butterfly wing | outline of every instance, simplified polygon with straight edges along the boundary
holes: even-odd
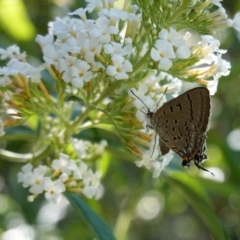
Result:
[[[169,152],[170,148],[166,146],[166,145],[162,139],[160,137],[159,140],[159,145],[162,156],[163,155],[167,154]]]
[[[201,147],[205,142],[205,138],[206,140],[205,134],[203,133],[190,122],[188,122],[183,119],[170,119],[166,117],[164,117],[160,120],[166,123],[160,126],[162,127],[159,127],[158,132],[160,140],[160,148],[162,152],[162,154],[165,154],[167,148],[171,149],[184,159],[187,158],[193,158],[194,153],[200,149],[201,151]]]
[[[160,150],[163,150],[162,155],[166,152],[167,147],[171,149],[184,159],[182,165],[189,165],[190,160],[193,160],[198,163],[207,158],[204,152],[206,150],[205,143],[207,126],[209,121],[210,109],[210,102],[209,91],[205,88],[199,87],[186,92],[178,97],[166,103],[154,113],[154,115],[151,120],[152,125],[158,134],[160,139]]]
[[[185,119],[190,122],[200,130],[200,132],[206,132],[209,120],[210,110],[210,98],[208,89],[202,87],[198,87],[188,91],[166,103],[161,107],[154,113],[153,120],[159,120],[165,116],[169,118],[178,119],[178,118]]]

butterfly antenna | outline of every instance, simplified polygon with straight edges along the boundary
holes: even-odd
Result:
[[[145,107],[146,105],[146,107],[148,110],[149,112],[150,110],[144,102],[131,90],[130,90],[133,95],[142,102]],[[146,113],[145,112],[145,114],[146,114]]]
[[[168,89],[168,87],[166,87],[164,91],[162,96],[158,102],[154,110],[154,113],[155,111],[158,107],[158,106],[162,99]]]

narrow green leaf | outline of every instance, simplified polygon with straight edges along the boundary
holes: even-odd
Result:
[[[108,169],[109,165],[110,164],[112,155],[111,155],[109,151],[105,150],[98,162],[98,169],[101,173],[101,175],[102,179],[105,175]]]
[[[224,231],[218,218],[216,214],[214,214],[214,210],[213,210],[210,202],[202,186],[199,181],[196,180],[192,177],[184,173],[172,173],[169,178],[168,176],[167,178],[168,182],[176,189],[189,204],[194,208],[196,212],[201,218],[210,231],[215,237],[216,239],[221,240],[226,240],[225,236]]]
[[[95,213],[91,210],[88,206],[78,195],[74,194],[67,193],[65,194],[68,199],[77,212],[83,216],[84,216],[85,219],[94,232],[98,240],[115,240],[115,238],[111,230],[103,220]]]
[[[206,179],[202,179],[201,181],[203,182],[204,186],[206,186],[207,191],[211,193],[211,195],[214,195],[219,197],[224,198],[228,201],[230,195],[233,194],[239,198],[240,198],[240,192],[238,187],[237,184],[235,186],[234,182],[230,182],[230,181],[222,183],[221,182],[217,182]],[[220,189],[222,190],[219,190]]]
[[[13,141],[20,141],[18,140],[25,141],[32,141],[36,139],[36,133],[31,129],[25,126],[13,126],[15,127],[6,128],[6,134],[1,137],[0,136],[0,140]]]

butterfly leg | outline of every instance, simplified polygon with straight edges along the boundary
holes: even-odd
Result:
[[[153,127],[149,125],[146,125],[146,132],[149,132],[149,129],[153,129]]]
[[[211,176],[214,176],[214,174],[208,170],[203,167],[199,165],[199,162],[195,160],[194,162],[195,166],[202,170],[209,172],[213,175]]]
[[[155,134],[155,138],[154,142],[155,140],[154,145],[151,157],[152,157],[156,146],[157,136],[156,132]]]

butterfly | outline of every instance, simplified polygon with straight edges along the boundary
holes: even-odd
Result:
[[[205,155],[206,147],[206,133],[209,121],[211,106],[209,91],[203,87],[198,87],[188,91],[169,101],[164,104],[154,112],[151,111],[141,99],[137,97],[131,89],[132,94],[138,98],[148,109],[147,116],[150,120],[151,125],[147,125],[147,127],[154,129],[159,137],[159,145],[162,155],[168,153],[170,149],[182,158],[182,166],[189,166],[192,161],[198,168],[210,172],[199,164],[208,157]]]

